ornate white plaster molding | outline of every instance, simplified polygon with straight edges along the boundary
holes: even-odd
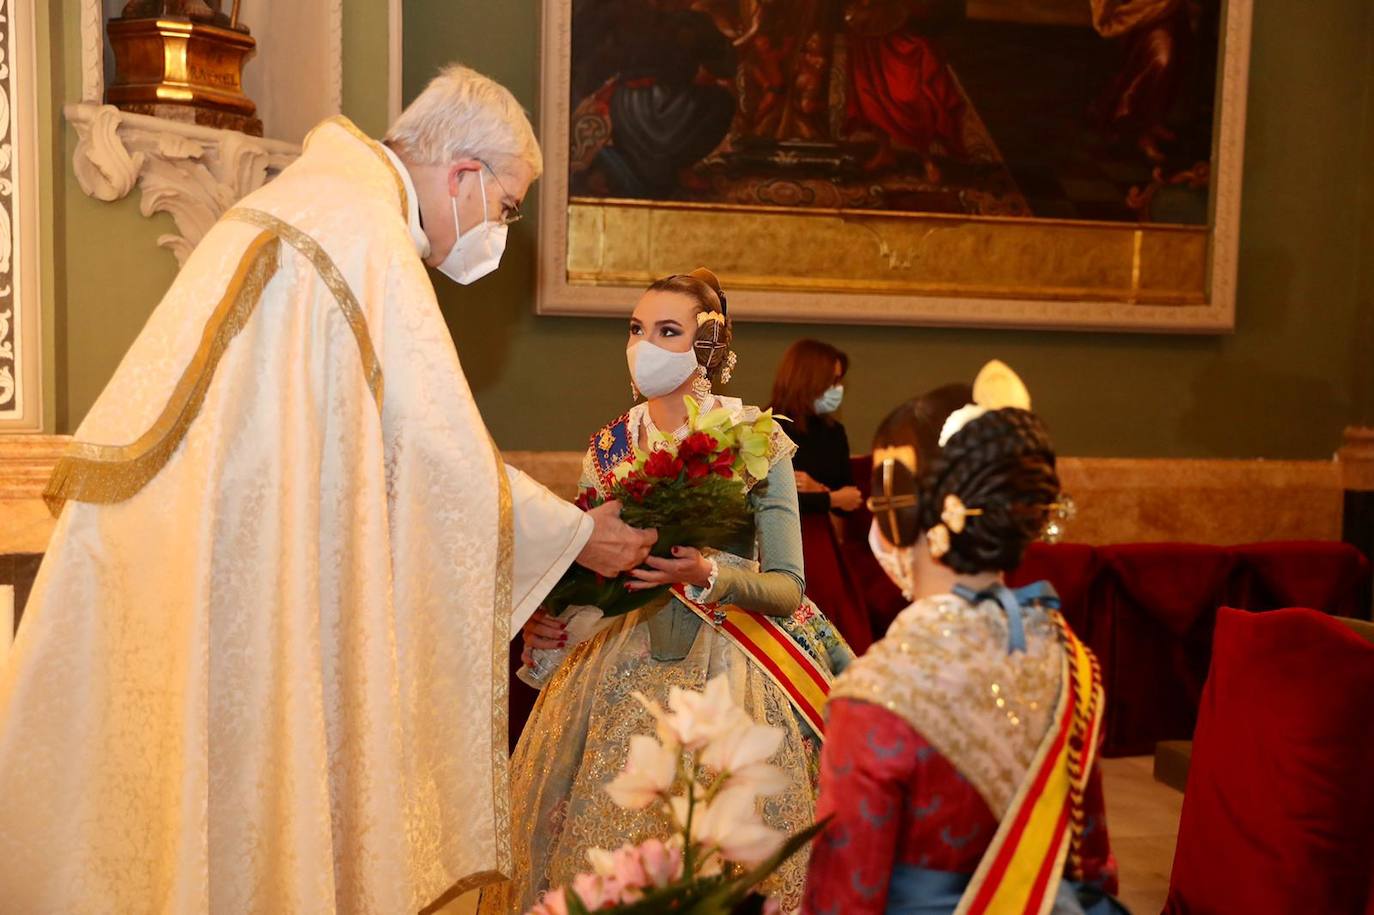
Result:
[[[36,0],[0,0],[0,432],[36,432],[44,427],[42,330],[41,325],[40,253],[46,228],[40,216],[37,95]]]
[[[140,187],[142,214],[170,213],[178,230],[157,240],[182,262],[222,213],[298,157],[298,144],[128,113],[103,104],[105,80],[105,19],[121,10],[125,0],[80,0],[82,102],[63,109],[79,138],[72,160],[78,183],[87,194],[102,201],[119,200]],[[253,23],[259,39],[259,68],[271,61],[270,80],[288,94],[257,98],[264,121],[278,120],[287,134],[298,139],[314,123],[340,111],[342,98],[342,0],[295,0],[287,5],[271,0],[243,0],[243,20]],[[311,93],[301,95],[298,85],[312,85]]]
[[[79,135],[72,163],[82,191],[101,201],[121,200],[137,186],[142,190],[140,209],[146,217],[162,211],[171,215],[179,232],[158,237],[158,244],[171,250],[180,264],[225,211],[293,161],[301,153],[298,145],[248,136],[240,132],[215,129],[124,112],[112,106],[83,103],[65,106],[64,113]]]

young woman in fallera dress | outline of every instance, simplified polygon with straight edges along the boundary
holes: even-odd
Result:
[[[837,680],[828,704],[818,817],[834,817],[814,844],[803,912],[813,915],[946,915],[953,913],[1122,913],[1110,895],[1116,885],[1096,758],[1103,703],[1096,662],[1061,620],[1053,591],[1045,582],[1012,592],[1002,580],[1041,532],[1060,494],[1053,447],[1019,380],[1001,363],[991,363],[972,390],[958,384],[939,389],[898,407],[880,427],[874,447],[872,547],[883,567],[913,603],[897,617],[885,636]]]
[[[511,764],[511,812],[515,879],[483,893],[482,914],[526,912],[546,889],[568,884],[588,867],[588,847],[614,848],[661,833],[661,826],[651,812],[617,808],[604,788],[624,767],[630,736],[654,732],[654,720],[632,694],[638,691],[664,705],[671,687],[700,690],[715,676],[727,675],[733,700],[758,720],[781,728],[785,736],[775,762],[787,773],[788,787],[763,803],[765,823],[790,835],[814,821],[820,735],[775,678],[723,624],[725,611],[768,616],[827,683],[853,656],[820,611],[805,599],[792,442],[778,429],[769,444],[767,477],[746,480],[755,527],[727,550],[705,552],[683,547],[635,572],[634,589],[673,585],[681,589],[613,621],[593,638],[574,646],[546,684],[520,739]],[[703,411],[725,407],[741,420],[756,418],[760,410],[714,392],[733,364],[726,298],[711,271],[700,270],[656,281],[637,303],[629,327],[627,357],[639,404],[591,437],[580,486],[606,493],[617,465],[630,458],[634,446],[647,450],[658,432],[676,439],[686,434],[686,397],[696,398]],[[800,904],[806,869],[805,851],[792,857],[765,886],[789,911]],[[525,630],[528,648],[557,648],[564,634],[558,622],[538,613]]]

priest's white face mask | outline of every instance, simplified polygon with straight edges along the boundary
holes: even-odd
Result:
[[[491,221],[484,173],[490,168],[484,164],[476,172],[479,183],[479,195],[482,202],[483,220],[465,233],[461,229],[458,195],[450,196],[456,241],[437,269],[456,282],[465,285],[472,283],[497,269],[505,249],[510,219],[504,216],[498,221]]]

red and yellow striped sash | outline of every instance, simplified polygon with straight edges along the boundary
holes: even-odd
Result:
[[[823,736],[824,708],[831,686],[831,676],[780,624],[776,618],[747,611],[732,605],[704,605],[689,598],[681,585],[673,588],[676,597],[708,623],[724,634],[736,645],[782,690],[795,710],[818,736]]]
[[[1083,829],[1083,792],[1095,761],[1103,707],[1100,675],[1094,657],[1055,615],[1065,649],[1060,700],[1052,724],[959,905],[955,915],[1042,915],[1051,909],[1072,848],[1072,869],[1077,877],[1077,845]]]

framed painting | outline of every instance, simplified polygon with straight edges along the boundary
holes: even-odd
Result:
[[[753,320],[1217,332],[1233,328],[1251,0],[543,0],[541,128],[548,163],[540,201],[538,311],[543,314],[620,316],[651,279],[705,264],[723,276],[735,316]]]

